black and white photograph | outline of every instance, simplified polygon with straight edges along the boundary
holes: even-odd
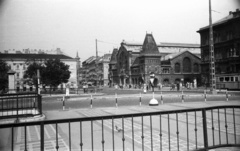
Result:
[[[0,151],[240,151],[240,0],[0,0]]]

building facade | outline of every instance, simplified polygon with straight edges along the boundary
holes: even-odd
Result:
[[[82,80],[81,84],[88,83],[93,85],[97,85],[106,86],[109,84],[108,71],[110,59],[111,58],[111,54],[105,54],[102,56],[97,58],[97,60],[95,56],[92,56],[87,59],[88,60],[83,61],[82,66]]]
[[[79,65],[80,63],[80,59],[78,56],[75,58],[70,57],[62,54],[57,55],[49,54],[35,54],[11,53],[1,53],[0,55],[0,59],[6,62],[15,73],[15,89],[30,89],[34,88],[34,85],[28,85],[23,81],[25,81],[24,76],[24,72],[26,71],[29,64],[34,61],[40,63],[44,63],[45,60],[52,59],[59,59],[67,65],[69,65],[69,71],[71,72],[69,80],[69,84],[71,88],[77,88],[78,86],[78,71],[80,67]],[[65,84],[62,84],[58,87],[65,87]]]
[[[240,12],[238,8],[235,12],[229,12],[229,15],[214,23],[213,22],[214,51],[215,67],[216,87],[217,89],[222,88],[236,89],[240,89],[240,46]],[[202,80],[207,86],[209,83],[209,75],[210,77],[209,70],[210,57],[209,46],[209,26],[200,28],[198,32],[201,37],[201,58]]]
[[[120,49],[114,49],[111,58],[109,65],[109,79],[111,86],[116,85],[124,85],[122,86],[130,85],[134,86],[138,85],[142,85],[144,83],[149,84],[150,75],[153,74],[155,75],[154,85],[156,86],[160,83],[163,83],[167,85],[171,83],[176,83],[180,78],[183,83],[184,81],[193,82],[194,78],[200,82],[200,71],[193,72],[194,64],[199,70],[200,62],[200,49],[198,44],[192,44],[170,43],[161,43],[157,45],[152,34],[146,34],[143,44],[129,43],[122,41]],[[177,63],[182,66],[181,70],[177,72],[174,71],[175,67]],[[169,59],[169,58],[168,54],[171,54],[173,58]],[[184,65],[190,62],[189,66]],[[190,68],[187,70],[184,68]]]

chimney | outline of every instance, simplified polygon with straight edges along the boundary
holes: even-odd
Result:
[[[232,13],[232,11],[229,11],[229,15],[233,14]]]

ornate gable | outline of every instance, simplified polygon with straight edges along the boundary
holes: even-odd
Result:
[[[144,42],[142,48],[142,50],[140,52],[141,57],[142,55],[145,56],[160,56],[160,54],[157,46],[153,36],[151,35],[153,34],[146,34]]]

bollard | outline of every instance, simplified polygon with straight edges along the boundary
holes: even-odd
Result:
[[[182,91],[182,103],[184,103],[184,99],[183,90]]]
[[[140,93],[140,97],[139,100],[140,98],[139,102],[140,107],[141,105],[141,91]]]
[[[207,101],[206,98],[206,90],[204,90],[204,95],[205,103]]]
[[[115,93],[116,106],[116,108],[118,108],[117,97],[117,93]]]
[[[228,101],[228,90],[226,90],[226,101]]]
[[[91,97],[90,106],[92,109],[92,98],[93,100],[92,96],[91,94]]]
[[[161,92],[161,104],[163,104],[163,100],[162,91]]]
[[[63,104],[63,110],[65,110],[65,97],[63,95],[63,102],[62,100]]]

